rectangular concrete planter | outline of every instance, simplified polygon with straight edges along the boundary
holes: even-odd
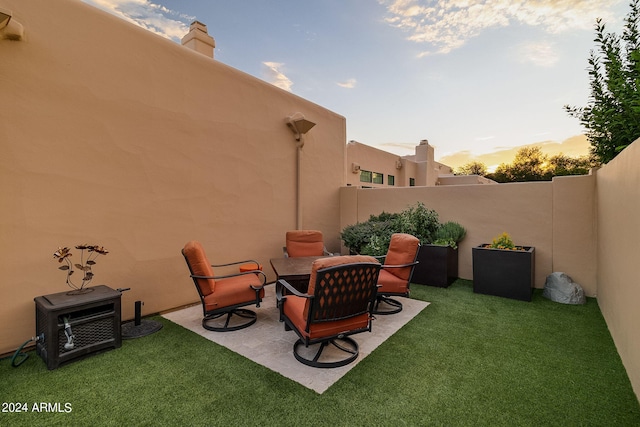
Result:
[[[535,247],[524,247],[525,251],[484,248],[481,244],[480,246],[472,248],[473,272],[473,288],[476,293],[505,297],[525,301],[531,301],[532,289],[534,285]]]
[[[445,246],[426,244],[420,247],[417,259],[418,263],[415,268],[412,279],[412,283],[441,287],[447,287],[458,278],[458,248],[454,249],[449,246]]]

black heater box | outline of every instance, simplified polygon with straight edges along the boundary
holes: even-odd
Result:
[[[57,293],[34,298],[36,309],[36,335],[40,338],[36,345],[36,352],[43,360],[49,370],[55,369],[61,365],[105,350],[122,347],[121,330],[121,293],[106,286],[101,285],[87,288],[81,293],[74,291]],[[66,350],[67,338],[65,331],[65,319],[70,326],[73,337],[73,348]]]

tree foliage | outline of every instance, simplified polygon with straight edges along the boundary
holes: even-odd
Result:
[[[591,145],[591,152],[600,162],[605,163],[611,160],[623,149],[640,136],[640,36],[638,28],[638,22],[640,18],[640,0],[632,0],[629,13],[626,18],[622,36],[607,32],[601,18],[596,19],[595,30],[596,34],[595,41],[598,46],[597,51],[592,50],[588,59],[591,96],[586,107],[564,106],[565,110],[573,117],[577,118],[587,131],[586,135]]]
[[[524,147],[518,150],[512,163],[504,163],[499,165],[493,173],[486,173],[486,166],[480,162],[474,162],[473,168],[466,165],[458,169],[461,171],[477,171],[484,170],[485,172],[476,174],[481,175],[500,183],[515,182],[538,181],[546,181],[551,180],[554,176],[575,175],[579,175],[588,174],[591,168],[600,164],[590,156],[571,157],[561,154],[550,156],[543,153],[541,147]]]
[[[484,176],[488,173],[486,165],[484,163],[477,161],[473,161],[457,168],[455,175],[477,175]]]

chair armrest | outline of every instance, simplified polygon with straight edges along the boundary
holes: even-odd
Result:
[[[259,265],[259,263],[255,260],[248,259],[250,260],[246,260],[234,262],[223,264],[217,264],[219,265],[213,264],[210,266],[215,267],[223,267],[236,265],[241,264],[249,263],[253,263],[257,265]]]
[[[416,261],[413,261],[415,262],[405,264],[393,265],[382,265],[381,268],[403,268],[417,265],[420,262]]]
[[[243,275],[252,274],[262,276],[262,284],[257,287],[251,286],[255,289],[259,289],[265,286],[267,278],[265,273],[259,270],[255,270],[253,271],[249,271],[236,273],[227,275],[215,276],[211,276],[191,275],[192,278],[199,279],[213,279],[215,280],[241,276]]]
[[[283,249],[283,256],[286,258],[290,257],[289,256],[286,246],[285,246],[281,249]]]
[[[294,295],[305,298],[313,298],[313,295],[305,294],[307,293],[302,293],[296,289],[289,283],[283,279],[279,279],[278,282],[281,286],[276,288],[276,293],[277,301],[281,301],[286,299],[286,295],[284,295],[282,290],[285,288]]]

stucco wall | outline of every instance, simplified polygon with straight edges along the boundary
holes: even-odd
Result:
[[[598,290],[598,302],[626,369],[637,396],[640,396],[640,311],[638,307],[640,300],[640,291],[638,263],[639,258],[638,243],[640,239],[640,170],[637,166],[640,162],[640,142],[636,141],[613,160],[597,172],[598,239],[598,257],[597,268]]]
[[[365,189],[349,188],[343,189],[341,227],[369,219],[370,215],[385,212],[398,212],[419,201],[437,212],[441,222],[452,221],[458,222],[466,228],[467,236],[459,246],[459,274],[461,278],[472,279],[472,247],[488,242],[503,232],[508,232],[516,244],[535,247],[535,286],[543,289],[546,276],[555,271],[564,271],[582,285],[588,295],[595,296],[596,292],[595,211],[594,207],[595,181],[593,175],[559,179],[552,182],[520,183],[481,186],[471,185],[393,189]]]
[[[68,0],[0,0],[0,6],[13,11],[13,18],[25,26],[24,41],[0,40],[0,119],[0,188],[2,215],[0,219],[0,270],[4,274],[1,284],[0,353],[15,349],[35,332],[33,297],[68,290],[52,254],[59,247],[86,243],[103,245],[111,252],[94,266],[95,283],[132,289],[123,294],[123,318],[132,318],[134,301],[143,300],[143,315],[198,301],[180,250],[190,238],[202,241],[213,264],[256,257],[272,277],[268,259],[282,254],[285,231],[296,228],[296,146],[293,136],[284,119],[298,110],[317,125],[307,135],[302,153],[303,227],[323,230],[328,250],[339,251],[339,188],[345,184],[345,119],[330,111],[78,1]]]
[[[551,270],[552,244],[552,183],[536,183],[534,184],[511,184],[488,186],[417,187],[397,189],[353,189],[352,196],[356,198],[356,217],[342,218],[343,226],[366,220],[372,214],[378,214],[382,212],[398,212],[419,201],[423,202],[427,208],[435,210],[438,214],[441,222],[452,221],[458,222],[466,228],[467,236],[459,246],[459,276],[465,278],[472,279],[472,267],[471,248],[480,244],[490,242],[493,237],[506,231],[510,234],[516,244],[536,247],[536,265],[535,278],[537,287],[543,285],[547,272]]]

